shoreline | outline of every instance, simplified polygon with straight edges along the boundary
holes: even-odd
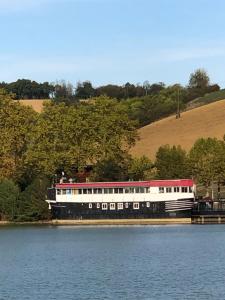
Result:
[[[65,225],[72,226],[70,225],[77,226],[93,226],[116,225],[180,225],[191,224],[191,218],[164,218],[160,219],[95,219],[89,220],[91,219],[83,220],[53,220],[45,221],[23,222],[0,221],[0,226],[9,226],[14,225],[12,226],[23,225],[36,225],[59,226],[67,226]]]

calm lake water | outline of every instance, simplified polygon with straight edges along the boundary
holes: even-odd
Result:
[[[65,299],[165,299],[225,299],[225,226],[221,225],[202,226],[188,225],[182,226],[164,226],[70,227],[14,227],[0,228],[0,299],[12,300]]]

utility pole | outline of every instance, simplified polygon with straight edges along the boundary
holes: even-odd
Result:
[[[177,108],[176,119],[179,119],[180,117],[180,91],[178,86],[177,95]]]

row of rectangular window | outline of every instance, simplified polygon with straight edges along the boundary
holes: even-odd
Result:
[[[132,188],[107,188],[101,189],[103,188],[85,189],[57,189],[57,195],[62,195],[81,194],[121,194],[126,193],[124,194],[131,193],[150,193],[150,188],[146,187],[147,188],[142,187],[138,187]],[[171,192],[178,193],[180,192],[185,193],[191,193],[192,191],[192,187],[159,187],[159,193],[173,193]]]
[[[102,210],[108,210],[106,209],[115,210],[116,208],[116,203],[101,203],[103,204],[97,203],[96,206],[98,209],[102,208]],[[124,207],[127,208],[129,207],[129,204],[127,203],[117,203],[117,208],[118,210],[122,210]],[[139,209],[139,203],[133,203],[133,209]],[[91,203],[89,203],[89,209],[92,209],[93,208],[93,204]],[[146,205],[146,207],[150,207],[150,202],[147,202]]]
[[[159,187],[159,193],[173,193],[171,192],[178,193],[180,192],[185,193],[189,193],[187,192],[191,193],[192,191],[192,187],[172,187],[174,188],[170,187]]]
[[[149,193],[150,191],[151,190],[147,187],[148,188],[140,187],[131,188],[133,187],[129,188],[105,188],[83,189],[57,189],[57,195],[62,195],[81,194],[121,194],[126,193],[124,194],[131,193]]]

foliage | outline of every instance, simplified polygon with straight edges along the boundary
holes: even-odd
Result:
[[[193,176],[197,179],[198,182],[202,183],[205,187],[209,187],[213,182],[223,182],[225,177],[225,145],[223,141],[218,140],[215,138],[208,138],[206,139],[202,138],[198,139],[190,151],[190,163],[192,171]]]
[[[50,94],[54,91],[54,89],[53,85],[52,85],[47,82],[41,83],[37,83],[36,81],[32,81],[27,79],[20,79],[15,82],[12,82],[8,84],[4,83],[0,83],[0,89],[1,87],[5,89],[10,93],[14,93],[16,95],[16,99],[44,99],[49,98]]]
[[[179,85],[173,85],[163,89],[154,95],[150,95],[140,98],[132,98],[122,102],[124,106],[128,111],[130,118],[134,120],[138,120],[139,126],[144,126],[159,119],[169,115],[176,112],[177,108],[178,94],[179,92],[180,104],[181,110],[184,106],[183,102],[184,104],[185,90]]]
[[[50,218],[50,214],[49,212],[48,205],[45,200],[46,200],[46,195],[47,189],[50,185],[50,181],[46,178],[42,176],[38,176],[20,195],[18,201],[18,206],[17,217],[16,221],[30,221],[45,220]]]
[[[157,169],[157,177],[160,179],[171,179],[184,178],[188,178],[190,175],[188,160],[186,152],[179,146],[174,146],[170,147],[169,145],[164,145],[166,146],[161,146],[158,150],[156,154],[155,166]]]
[[[152,179],[154,175],[153,170],[153,165],[150,159],[145,156],[143,156],[139,158],[135,158],[131,159],[130,164],[128,169],[128,173],[129,179],[136,181],[141,180],[143,180]]]
[[[29,134],[32,128],[35,123],[37,114],[33,110],[31,107],[26,107],[21,105],[17,102],[12,100],[12,96],[7,94],[4,90],[0,90],[0,137],[1,141],[0,146],[0,178],[11,178],[17,180],[21,177],[24,171],[24,156],[27,148],[27,144],[29,139]]]
[[[53,100],[57,103],[63,102],[67,104],[68,105],[77,103],[77,101],[74,92],[74,88],[72,84],[70,83],[66,83],[64,80],[57,82],[54,85],[54,87]]]
[[[91,82],[89,81],[84,81],[83,83],[79,82],[78,81],[75,93],[75,97],[78,99],[86,99],[97,96],[96,95],[96,91],[93,87]]]
[[[88,164],[104,160],[122,155],[134,144],[136,136],[135,124],[129,119],[123,106],[115,100],[111,100],[106,97],[99,97],[86,104],[75,106],[67,106],[63,103],[59,104],[50,103],[45,106],[44,110],[40,115],[31,137],[26,157],[27,164],[38,173],[42,173],[50,176],[63,169],[67,174],[71,172],[71,169],[81,169]]]
[[[118,157],[106,158],[100,161],[99,161],[95,164],[93,172],[91,177],[91,181],[101,181],[105,182],[110,181],[123,181],[128,180],[128,168],[130,160],[130,157],[126,155],[121,156],[123,157]]]
[[[17,210],[17,204],[19,192],[19,188],[18,187],[12,180],[6,179],[2,179],[0,182],[0,220],[14,220]]]
[[[205,96],[199,97],[188,103],[188,107],[195,107],[207,104],[221,100],[225,99],[225,89],[221,89],[204,95]]]
[[[210,85],[210,79],[207,73],[204,69],[198,69],[194,71],[196,72],[191,73],[189,81],[189,84],[187,88],[186,101],[187,102],[188,102],[196,98],[204,96],[206,94],[208,94],[214,92],[221,90],[220,89],[219,85],[217,84]]]
[[[196,88],[203,89],[209,86],[210,82],[209,76],[208,76],[207,72],[203,69],[198,69],[191,73],[189,81],[189,87],[192,88]]]

